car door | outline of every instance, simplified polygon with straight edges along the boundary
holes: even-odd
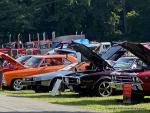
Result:
[[[64,67],[64,63],[62,58],[48,58],[44,60],[46,61],[42,63],[44,64],[41,65],[43,65],[42,69],[42,73],[44,73],[56,71],[63,68]]]

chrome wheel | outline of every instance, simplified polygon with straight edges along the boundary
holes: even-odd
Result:
[[[99,95],[103,97],[108,96],[110,96],[112,93],[112,87],[111,89],[110,85],[108,81],[103,81],[99,84],[98,91]]]
[[[22,80],[20,79],[16,79],[15,81],[14,79],[13,85],[13,89],[16,90],[22,90],[23,89]]]

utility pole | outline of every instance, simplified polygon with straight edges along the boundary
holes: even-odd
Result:
[[[29,42],[31,42],[31,34],[29,34]]]
[[[45,42],[46,38],[46,33],[44,31],[43,35],[43,39]]]
[[[40,35],[41,34],[37,33],[38,43],[38,47],[39,49],[40,41]]]
[[[53,31],[52,34],[52,41],[55,39],[56,35],[55,31]]]
[[[12,36],[10,32],[9,37],[9,42],[11,42],[11,41]]]
[[[20,48],[20,32],[18,35],[18,48]]]

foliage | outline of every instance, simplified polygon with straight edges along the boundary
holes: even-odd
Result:
[[[95,39],[102,41],[123,40],[148,41],[150,34],[149,35],[150,23],[150,5],[149,7],[150,0],[143,0],[145,1],[137,0],[0,0],[0,38],[7,40],[10,33],[11,33],[14,41],[20,32],[23,40],[27,40],[28,34],[32,34],[32,38],[37,32],[41,33],[46,32],[51,38],[51,31],[56,31],[56,36],[62,35],[66,35],[78,33],[79,35],[82,31],[85,35],[86,33],[86,38]],[[125,31],[125,25],[127,30]],[[1,42],[5,40],[0,40]],[[36,36],[33,37],[36,38]]]

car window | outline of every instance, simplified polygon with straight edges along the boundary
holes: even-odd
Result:
[[[110,47],[110,45],[103,45],[103,51],[102,49],[103,52],[108,50]]]
[[[19,57],[15,60],[23,64],[25,64],[26,61],[30,58],[32,57],[30,56],[23,56]]]
[[[61,58],[49,58],[45,59],[45,64],[48,66],[52,66],[63,65],[64,63],[63,64],[63,59]]]
[[[63,64],[66,65],[71,64],[71,63],[68,59],[64,58],[61,60],[63,60]]]
[[[30,67],[38,67],[40,64],[42,60],[42,58],[32,57],[28,60],[27,61],[26,63],[25,61],[25,66]]]
[[[42,67],[47,66],[45,60],[43,60],[40,65],[39,67]]]
[[[63,65],[63,59],[61,58],[53,58],[52,61],[54,65]]]
[[[119,70],[122,69],[120,70],[124,69],[122,70],[126,69],[130,69],[135,60],[134,58],[125,58],[121,57],[123,58],[118,59],[114,65],[114,67],[113,65],[114,69],[118,70],[119,68]]]

